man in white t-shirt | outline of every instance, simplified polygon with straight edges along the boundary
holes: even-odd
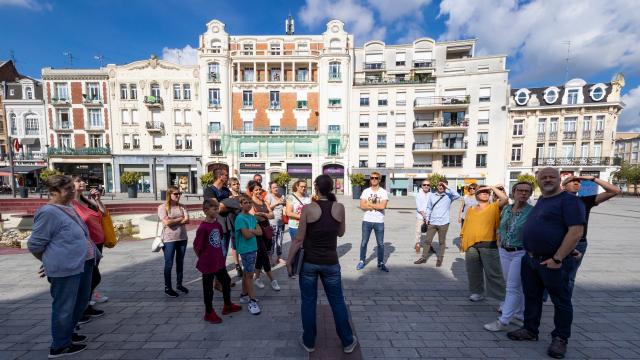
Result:
[[[388,201],[388,195],[387,191],[379,186],[380,182],[381,176],[378,172],[372,172],[370,176],[371,187],[364,190],[360,198],[360,208],[364,211],[364,215],[362,225],[362,239],[360,249],[360,260],[356,268],[358,270],[364,269],[367,250],[367,246],[372,230],[374,231],[377,244],[377,256],[378,268],[382,271],[387,272],[389,271],[384,263],[384,210],[386,209]]]

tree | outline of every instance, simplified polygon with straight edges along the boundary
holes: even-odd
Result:
[[[531,174],[522,174],[517,177],[517,181],[520,182],[525,182],[531,184],[534,190],[535,191],[538,187],[538,185],[535,176]]]
[[[437,186],[441,181],[446,180],[446,176],[441,174],[436,173],[432,173],[428,178],[429,182],[431,183],[431,187],[433,188],[437,188]]]
[[[638,186],[640,183],[640,166],[636,165],[631,165],[624,161],[621,165],[620,169],[613,174],[615,178],[619,181],[621,180],[626,182],[629,189],[629,185],[634,185],[634,195],[638,196]]]

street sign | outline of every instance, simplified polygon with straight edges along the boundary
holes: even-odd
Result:
[[[13,142],[13,146],[16,152],[20,152],[21,148],[22,150],[22,145],[20,144],[19,139],[14,139]]]

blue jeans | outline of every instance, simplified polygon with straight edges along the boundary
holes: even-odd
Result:
[[[184,259],[187,246],[187,240],[180,240],[182,241],[169,242],[165,242],[163,247],[164,259],[164,275],[165,287],[172,288],[171,275],[175,255],[177,282],[177,286],[182,285]]]
[[[298,229],[297,228],[293,228],[289,227],[289,232],[291,240],[291,242],[292,244],[298,231]]]
[[[360,249],[360,261],[364,262],[366,258],[367,248],[368,243],[372,230],[374,231],[377,244],[377,260],[378,264],[384,264],[384,223],[375,223],[363,221],[362,224],[362,237]]]
[[[554,305],[554,322],[555,328],[550,335],[568,340],[571,334],[571,327],[573,316],[573,311],[571,299],[571,292],[569,286],[569,275],[571,270],[574,266],[575,259],[571,257],[564,258],[560,269],[551,269],[539,263],[547,259],[530,257],[526,252],[521,261],[521,272],[523,291],[525,299],[524,320],[524,328],[535,334],[539,333],[539,328],[543,306],[543,293],[546,288]]]
[[[57,350],[71,345],[72,341],[72,334],[77,323],[82,316],[89,303],[91,295],[91,283],[94,260],[92,259],[85,262],[83,273],[65,277],[49,277],[50,287],[50,293],[53,299],[52,305],[51,322],[52,341],[51,348]]]
[[[342,289],[340,265],[319,265],[308,263],[304,263],[299,276],[299,284],[301,295],[301,315],[303,327],[303,340],[305,345],[309,347],[315,347],[316,331],[316,323],[317,287],[318,277],[321,279],[325,293],[331,307],[335,323],[337,333],[341,341],[343,348],[352,344],[354,340],[351,326],[349,322],[349,317]]]
[[[579,258],[581,259],[574,259],[574,266],[570,269],[569,276],[569,286],[571,294],[573,293],[575,282],[576,277],[578,269],[580,266],[586,252],[587,248],[587,243],[585,240],[584,242],[580,242],[576,245],[575,249],[581,253],[582,253],[582,257]]]

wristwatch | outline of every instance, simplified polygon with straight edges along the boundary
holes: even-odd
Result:
[[[563,261],[559,259],[554,256],[553,258],[552,256],[552,260],[553,260],[555,264],[561,264],[562,262]]]

